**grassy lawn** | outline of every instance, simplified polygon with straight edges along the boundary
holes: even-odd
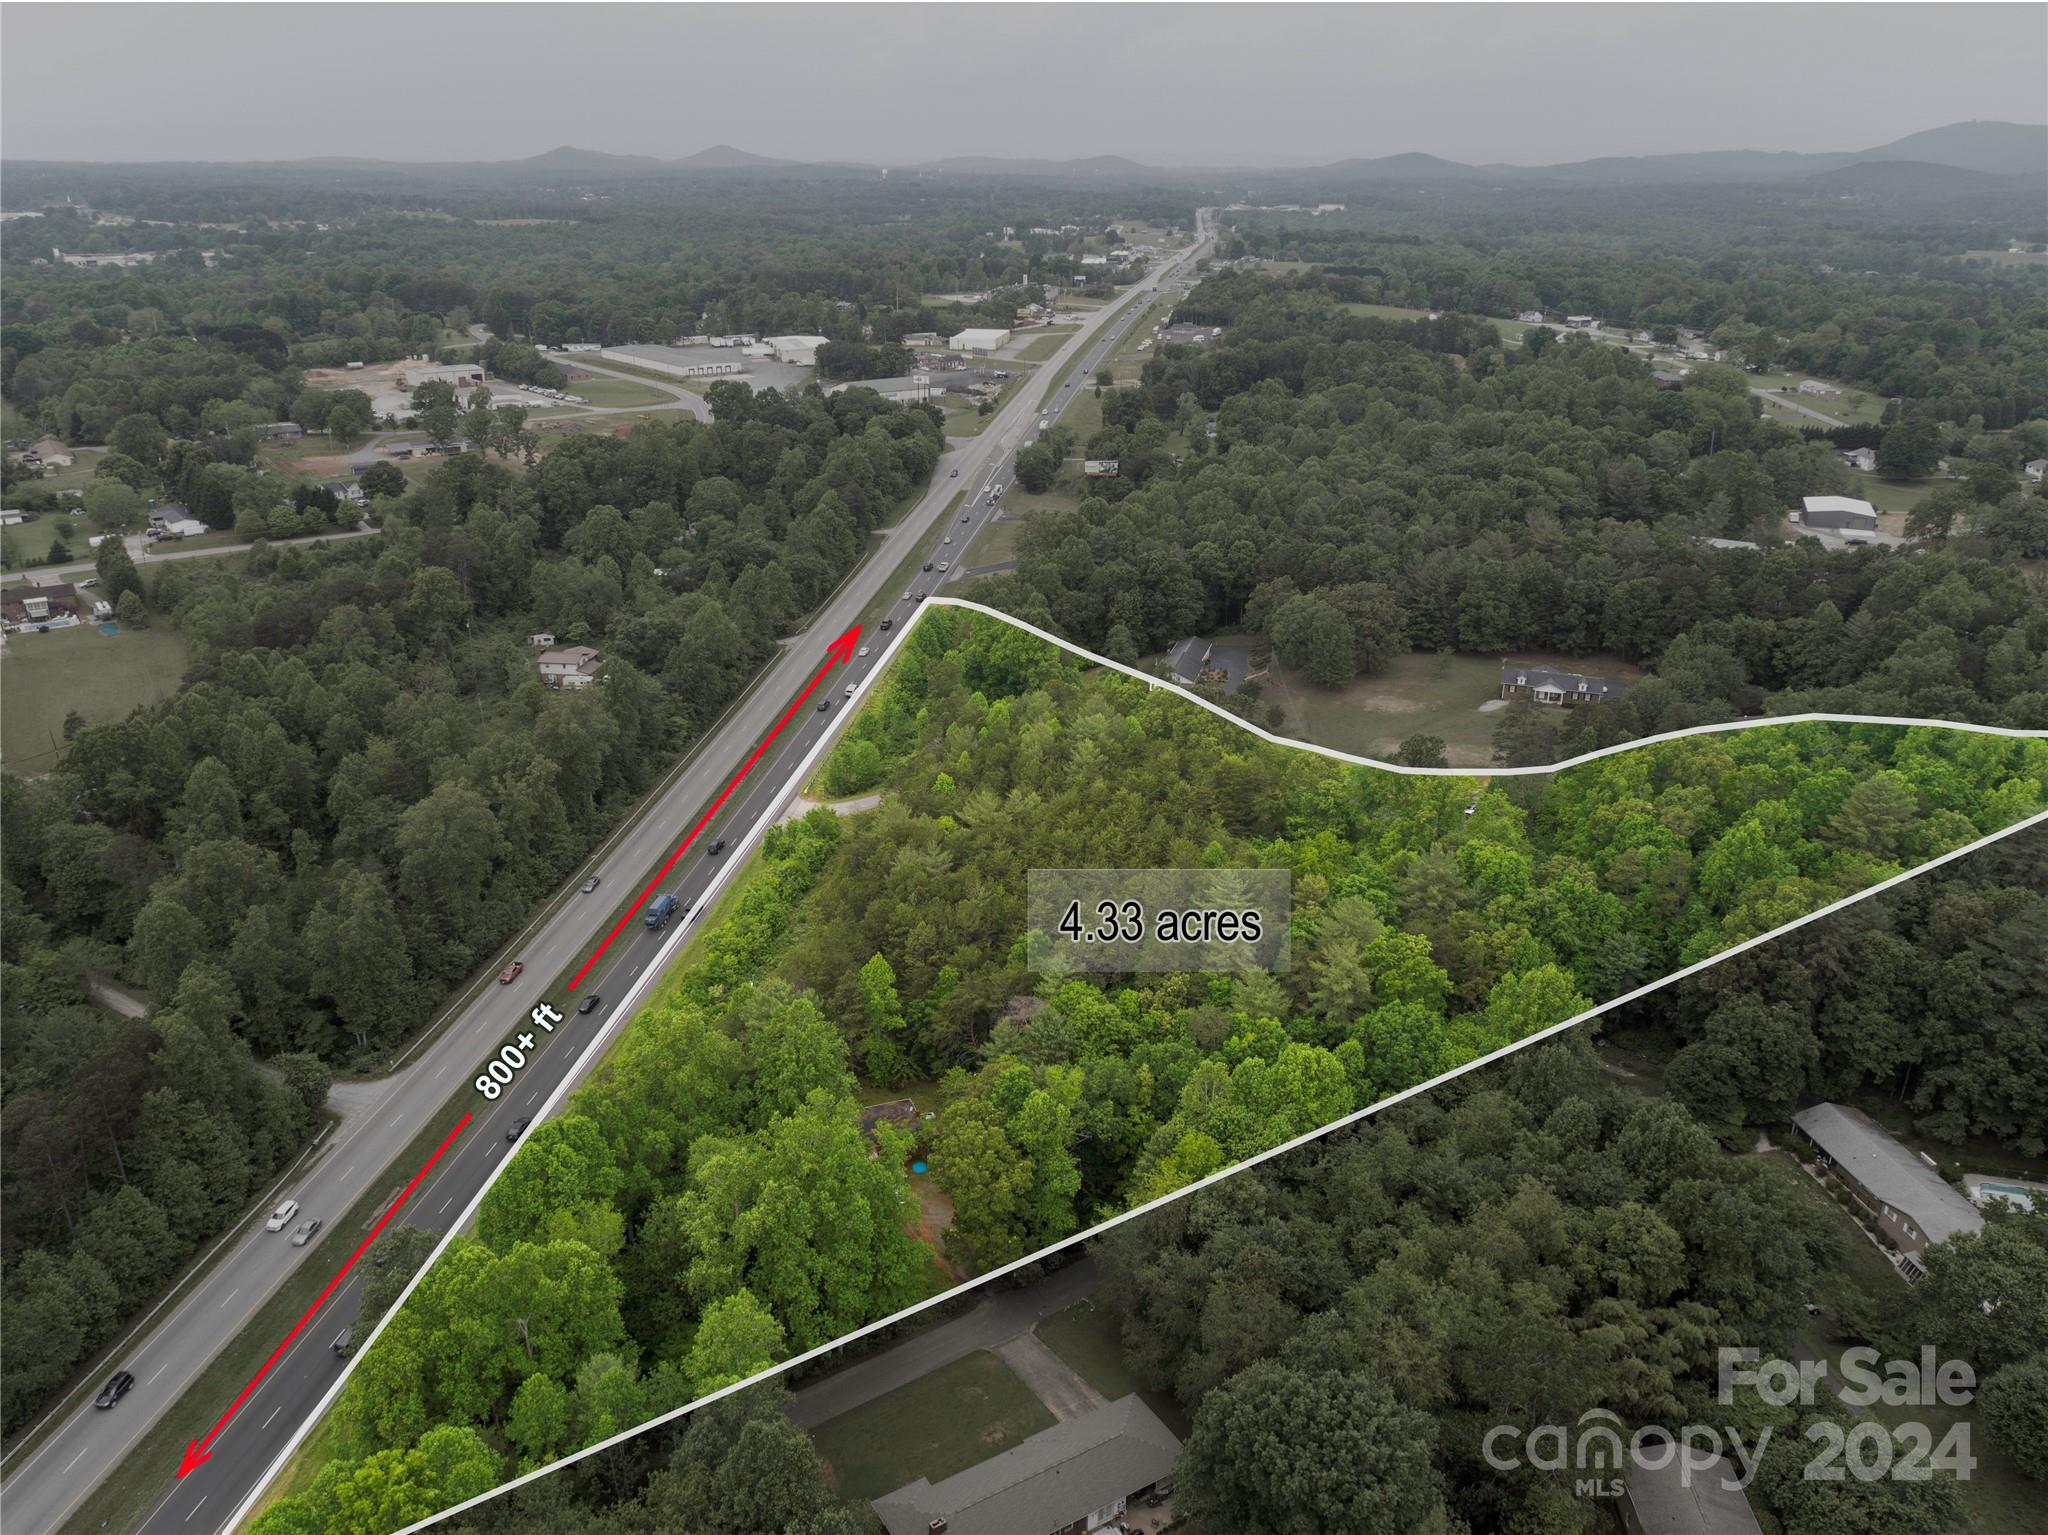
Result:
[[[1801,395],[1796,392],[1797,384],[1816,376],[1802,373],[1767,372],[1747,376],[1751,388],[1771,391],[1773,396],[1790,389],[1784,398],[1836,419],[1854,424],[1872,425],[1880,421],[1886,402],[1885,398],[1865,391],[1856,386],[1823,379],[1814,379],[1840,389],[1840,397]],[[1812,424],[1811,418],[1798,416],[1796,412],[1781,410],[1772,413]],[[1767,405],[1777,405],[1777,400],[1767,398]]]
[[[175,631],[158,621],[146,629],[126,629],[111,638],[92,626],[10,637],[0,664],[5,705],[0,705],[0,754],[11,769],[31,773],[47,771],[60,756],[64,716],[74,709],[91,723],[123,718],[132,708],[163,697],[176,690],[185,667],[185,644]]]
[[[1880,531],[1903,536],[1905,531],[1905,517],[1934,491],[1941,482],[1933,479],[1913,480],[1886,479],[1875,473],[1851,470],[1855,483],[1852,494],[1869,501],[1880,513]]]
[[[667,403],[673,397],[633,380],[594,377],[577,381],[568,386],[568,392],[576,394],[595,406],[608,407],[642,407]]]
[[[843,1496],[869,1501],[923,1476],[935,1482],[1000,1453],[1052,1425],[1055,1420],[1024,1383],[995,1354],[979,1350],[822,1425],[812,1436],[834,1485]]]
[[[1344,751],[1385,758],[1410,734],[1438,735],[1446,742],[1447,760],[1454,766],[1480,766],[1490,763],[1492,733],[1499,712],[1482,712],[1478,706],[1499,696],[1499,673],[1496,659],[1469,656],[1410,653],[1396,656],[1385,672],[1334,690],[1310,683],[1276,661],[1265,684],[1267,695],[1281,705],[1287,734]]]
[[[1448,763],[1455,768],[1490,764],[1492,732],[1500,711],[1480,707],[1499,698],[1499,658],[1412,652],[1395,657],[1384,672],[1334,690],[1317,686],[1276,660],[1264,685],[1268,696],[1282,706],[1286,734],[1344,751],[1385,758],[1410,734],[1430,734],[1444,739]],[[1520,659],[1631,680],[1641,677],[1642,670],[1610,656],[1573,657],[1527,654]]]
[[[963,563],[970,569],[1017,559],[1022,523],[1018,521],[992,520],[981,529],[967,550]]]
[[[1032,339],[1016,353],[1014,360],[1036,363],[1048,360],[1056,354],[1067,338],[1080,328],[1075,325],[1045,327],[1031,331]]]
[[[0,530],[0,554],[4,554],[5,569],[27,569],[47,562],[52,540],[61,530],[69,551],[66,557],[55,564],[90,559],[93,553],[87,540],[99,530],[86,519],[60,511],[31,517],[22,523]]]
[[[1191,1419],[1176,1398],[1167,1393],[1146,1388],[1124,1359],[1115,1312],[1084,1299],[1040,1323],[1034,1331],[1042,1342],[1109,1402],[1136,1391],[1175,1433],[1185,1439]]]

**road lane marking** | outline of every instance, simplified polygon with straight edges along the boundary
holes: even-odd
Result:
[[[153,1385],[156,1379],[169,1367],[167,1362],[145,1382],[145,1385]]]
[[[437,1211],[437,1214],[445,1214],[451,1203],[453,1196],[444,1200],[442,1204]]]
[[[185,1522],[189,1522],[207,1500],[208,1495],[203,1495],[185,1517]]]
[[[280,1403],[264,1421],[260,1428],[267,1429],[282,1410],[284,1404]]]
[[[345,1180],[353,1170],[355,1164],[352,1163],[345,1167],[341,1175]]]
[[[239,1284],[234,1290],[230,1291],[228,1296],[219,1304],[223,1309],[239,1292]]]
[[[68,1474],[73,1467],[83,1458],[88,1451],[83,1447],[74,1459],[64,1467],[62,1474]]]

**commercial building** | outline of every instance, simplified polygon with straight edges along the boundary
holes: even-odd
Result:
[[[1632,683],[1595,674],[1583,674],[1560,670],[1546,665],[1503,661],[1501,665],[1501,698],[1512,701],[1524,699],[1545,705],[1566,708],[1611,701],[1631,690]]]
[[[980,354],[992,353],[1010,341],[1012,333],[1009,329],[985,328],[967,328],[953,335],[949,341],[950,349]]]
[[[889,1535],[1083,1535],[1116,1521],[1131,1503],[1170,1481],[1180,1448],[1178,1440],[1135,1392],[1100,1408],[1060,1422],[1007,1451],[933,1485],[924,1477],[874,1501],[872,1506]]]
[[[1576,330],[1590,330],[1597,327],[1598,323],[1594,315],[1566,315],[1565,324],[1568,328]]]
[[[1825,495],[1804,497],[1799,519],[1805,526],[1832,530],[1877,531],[1878,513],[1869,501],[1850,497]]]
[[[1899,1267],[1909,1282],[1925,1276],[1917,1255],[1928,1245],[1983,1226],[1982,1217],[1970,1199],[1946,1182],[1929,1162],[1896,1140],[1860,1109],[1822,1102],[1792,1116],[1797,1134],[1813,1147],[1817,1164],[1832,1175],[1864,1209],[1879,1230],[1899,1249]]]
[[[829,343],[829,338],[817,335],[766,336],[763,343],[770,349],[770,353],[778,362],[800,366],[815,366],[817,349]]]
[[[579,688],[589,685],[597,679],[600,665],[600,652],[585,645],[542,651],[537,660],[541,680],[548,686],[562,688]]]

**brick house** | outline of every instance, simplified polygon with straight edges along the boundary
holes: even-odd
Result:
[[[1527,700],[1546,705],[1568,708],[1614,700],[1629,691],[1633,683],[1598,675],[1569,672],[1539,664],[1502,661],[1500,698],[1512,701]]]

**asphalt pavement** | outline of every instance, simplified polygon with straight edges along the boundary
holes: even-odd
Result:
[[[1011,479],[1014,451],[1039,434],[1042,388],[1029,381],[976,436],[948,449],[924,498],[876,542],[867,558],[779,656],[642,818],[573,878],[600,877],[600,890],[549,909],[500,958],[522,960],[524,973],[508,985],[486,987],[403,1069],[372,1087],[374,1101],[302,1164],[286,1189],[307,1215],[336,1220],[374,1186],[398,1191],[417,1169],[391,1167],[391,1159],[432,1124],[453,1119],[450,1102],[459,1092],[475,1117],[405,1207],[403,1222],[444,1231],[495,1173],[521,1120],[531,1116],[565,1074],[580,1073],[603,1011],[578,1016],[575,1005],[590,993],[618,996],[648,969],[669,936],[633,922],[573,996],[560,991],[557,979],[582,962],[615,918],[620,896],[641,888],[822,663],[829,643],[858,622],[914,548],[953,563],[995,511]],[[312,1253],[337,1269],[359,1238],[297,1249],[258,1214],[223,1259],[112,1365],[133,1372],[137,1386],[116,1408],[99,1412],[86,1400],[0,1483],[0,1514],[9,1533],[55,1530]],[[165,1491],[139,1529],[195,1535],[222,1529],[344,1367],[329,1345],[357,1313],[361,1276],[352,1272],[210,1447],[212,1457],[179,1481],[175,1453],[164,1464]],[[716,868],[699,849],[750,826],[799,787],[781,775],[841,719],[844,689],[883,660],[882,635],[862,633],[873,653],[829,674],[819,692],[833,702],[825,712],[806,705],[785,729],[783,755],[736,791],[663,886],[693,907]],[[1142,303],[1104,307],[1037,376],[1049,378],[1076,348],[1085,353],[1047,412],[1064,410],[1144,310]],[[468,1085],[544,1001],[566,1016],[494,1103]],[[1142,292],[1170,280],[1203,252],[1200,243],[1137,285]],[[912,595],[889,609],[898,631],[937,580],[921,575]],[[949,519],[946,507],[965,488],[969,497]]]

